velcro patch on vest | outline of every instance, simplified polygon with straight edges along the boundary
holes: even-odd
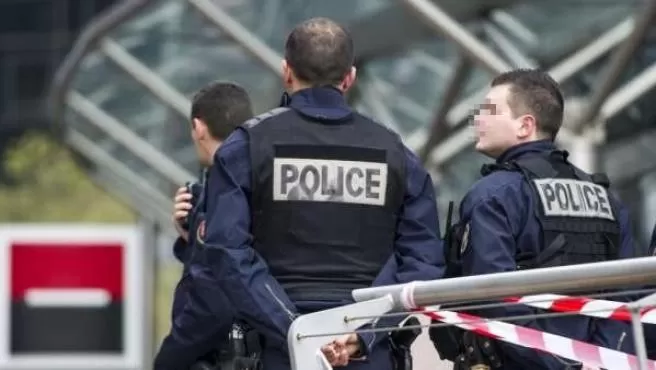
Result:
[[[614,221],[615,219],[611,206],[610,199],[607,189],[602,186],[589,182],[571,179],[551,179],[537,179],[533,180],[535,184],[546,216],[598,218]]]
[[[274,158],[273,181],[273,201],[302,201],[329,202],[384,206],[386,201],[388,170],[388,164],[379,162],[337,160],[329,159],[288,158]]]

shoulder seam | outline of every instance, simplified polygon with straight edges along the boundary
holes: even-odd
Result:
[[[242,126],[247,129],[251,128],[255,126],[261,122],[272,117],[279,115],[290,110],[290,108],[286,107],[278,107],[268,111],[251,118],[243,123]]]
[[[378,125],[382,128],[386,130],[390,133],[400,137],[400,134],[380,121],[373,117],[362,113],[355,110],[353,110],[354,115],[358,115],[362,118],[366,119]]]
[[[513,185],[509,183],[502,183],[488,190],[485,197],[480,197],[471,207],[474,208],[484,201],[489,201],[489,200],[497,197],[502,190],[508,188]],[[522,178],[520,185],[519,183],[520,189],[525,182]],[[511,171],[506,171],[509,173],[514,173]]]

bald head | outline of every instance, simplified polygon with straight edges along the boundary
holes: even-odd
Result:
[[[345,29],[335,22],[326,18],[312,18],[296,26],[288,36],[285,47],[285,59],[297,78],[310,86],[339,85],[345,77],[350,72],[354,62],[354,46],[350,35]]]

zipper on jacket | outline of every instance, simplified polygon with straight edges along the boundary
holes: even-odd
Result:
[[[296,317],[296,315],[292,313],[289,309],[276,295],[268,283],[266,283],[265,286],[274,299],[287,314],[291,320],[289,321],[293,321]]]

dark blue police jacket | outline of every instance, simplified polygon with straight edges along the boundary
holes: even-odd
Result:
[[[460,220],[469,224],[469,233],[468,240],[463,246],[463,275],[478,275],[517,270],[515,256],[520,252],[532,251],[535,256],[544,248],[539,223],[536,217],[530,186],[519,172],[496,171],[476,182],[463,200],[460,209]],[[518,325],[526,326],[575,339],[594,343],[613,349],[619,349],[626,352],[633,352],[633,343],[629,324],[609,320],[591,319],[581,316],[573,316],[564,318],[516,321]],[[562,360],[530,349],[500,343],[507,369],[560,369],[564,368]],[[501,163],[528,155],[544,152],[549,152],[556,149],[551,141],[538,141],[513,147],[498,158],[496,162]],[[628,212],[614,196],[613,201],[618,205],[621,234],[620,258],[630,258],[635,256],[634,243],[630,230]],[[525,306],[517,305],[504,308],[486,310],[484,315],[490,317],[500,317],[531,314],[537,311]]]
[[[192,363],[227,343],[229,332],[234,321],[234,313],[232,305],[220,288],[215,285],[213,281],[209,282],[199,279],[194,279],[190,270],[192,259],[197,255],[193,252],[197,249],[197,238],[202,229],[205,216],[204,194],[197,195],[197,201],[190,213],[189,233],[188,242],[180,237],[176,239],[173,248],[174,255],[183,265],[182,275],[174,291],[171,318],[172,327],[169,335],[165,338],[155,359],[155,369],[173,369],[182,368],[175,365],[179,358]],[[207,317],[215,322],[213,327],[196,326],[193,330],[195,336],[190,338],[179,335],[178,327],[190,328],[188,324],[199,317]],[[190,297],[205,296],[211,296],[213,302],[220,310],[209,311],[203,308],[203,301],[190,299]],[[189,311],[193,312],[194,318],[190,320]],[[183,369],[190,367],[186,365]],[[203,293],[198,292],[203,289]]]
[[[287,332],[294,318],[299,314],[333,307],[344,302],[292,302],[269,272],[267,264],[252,247],[251,218],[249,203],[251,188],[251,167],[248,136],[245,130],[237,129],[227,139],[216,153],[206,188],[206,228],[201,247],[191,260],[190,269],[195,285],[199,282],[220,286],[234,307],[237,317],[245,321],[264,336],[267,347],[275,348],[283,353],[287,352]],[[373,286],[440,278],[443,274],[444,263],[433,184],[430,177],[414,154],[406,148],[407,186],[403,208],[398,221],[395,251],[374,282]],[[195,289],[189,296],[180,318],[172,329],[171,340],[188,343],[201,342],[218,329],[221,322],[213,318],[224,313],[223,300],[216,297],[211,289]],[[353,113],[340,92],[333,88],[323,87],[302,90],[292,95],[288,106],[306,115],[337,125]],[[200,354],[189,352],[176,357],[172,355],[161,361],[162,368],[184,368]],[[360,336],[368,351],[380,344],[384,336],[368,333]],[[286,247],[281,245],[280,249],[283,254]]]
[[[182,237],[178,237],[175,242],[173,248],[173,252],[176,259],[183,264],[183,269],[180,281],[178,283],[174,291],[172,309],[172,320],[175,320],[175,316],[181,312],[184,306],[184,301],[186,293],[186,289],[185,289],[190,282],[189,263],[191,255],[193,249],[192,244],[185,241]]]
[[[185,303],[185,298],[191,282],[191,277],[189,269],[198,233],[198,228],[204,219],[205,200],[204,197],[204,186],[206,182],[207,172],[205,169],[201,174],[200,191],[193,194],[195,203],[189,213],[188,241],[185,241],[182,237],[178,237],[175,241],[173,247],[173,253],[175,258],[184,265],[181,278],[174,291],[172,310],[172,318],[174,322],[176,317],[182,310]],[[197,186],[192,189],[197,189]]]

